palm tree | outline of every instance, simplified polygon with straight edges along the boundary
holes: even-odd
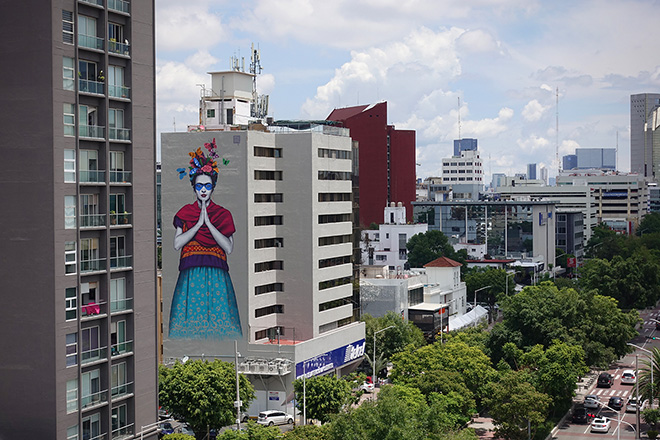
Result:
[[[660,350],[657,348],[653,348],[648,360],[642,361],[642,366],[638,373],[638,377],[640,393],[642,395],[642,399],[648,399],[652,406],[654,401],[651,399],[657,396],[659,387],[658,383],[660,380]],[[652,378],[653,380],[653,388],[652,385]]]

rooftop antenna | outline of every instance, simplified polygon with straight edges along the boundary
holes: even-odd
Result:
[[[461,106],[460,101],[460,95],[458,98],[458,139],[460,142],[461,138],[461,128],[460,111]]]
[[[619,144],[618,146],[619,137],[618,135],[619,133],[617,129],[616,134],[616,139],[615,158],[615,171],[618,171],[618,150]]]
[[[561,172],[561,163],[559,160],[559,115],[558,100],[559,96],[558,89],[558,85],[556,88],[556,157],[555,159],[557,164],[558,170],[558,176]]]
[[[257,75],[261,74],[263,69],[260,62],[260,48],[255,49],[254,42],[251,46],[250,68],[250,72],[253,76],[252,102],[251,107],[251,117],[261,119],[266,117],[268,110],[268,98],[265,94],[263,97],[259,97],[257,90]]]

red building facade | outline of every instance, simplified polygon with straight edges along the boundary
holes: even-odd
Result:
[[[359,160],[360,221],[361,227],[367,227],[374,222],[380,225],[383,221],[383,210],[389,202],[402,202],[406,208],[407,221],[412,221],[412,203],[416,198],[416,139],[414,130],[397,130],[391,125],[387,125],[387,101],[371,105],[366,105],[336,109],[326,119],[341,122],[345,128],[349,128],[351,138],[358,142]]]

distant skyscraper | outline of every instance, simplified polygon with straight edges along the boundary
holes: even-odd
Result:
[[[647,122],[649,122],[654,110],[660,106],[660,94],[656,93],[645,93],[639,94],[631,95],[630,102],[630,144],[631,172],[639,173],[647,177],[653,177],[654,162],[660,163],[660,154],[656,154],[654,159],[652,130],[648,135],[645,129]]]
[[[478,148],[477,143],[478,143],[477,139],[467,138],[463,138],[465,139],[454,140],[454,156],[460,157],[460,151],[477,151]]]
[[[616,149],[612,148],[576,148],[577,164],[577,169],[589,169],[616,170]]]
[[[506,184],[505,183],[506,174],[502,173],[493,173],[492,177],[491,186],[495,191],[499,186]]]
[[[544,181],[547,186],[548,183],[548,169],[545,167],[540,167],[540,179]]]
[[[572,170],[577,168],[577,155],[575,154],[569,154],[571,155],[567,155],[563,156],[563,163],[562,170],[566,171],[567,170]]]
[[[536,175],[537,165],[536,163],[532,163],[527,165],[527,179],[530,180],[536,180]]]

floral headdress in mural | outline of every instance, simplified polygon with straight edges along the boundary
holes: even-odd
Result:
[[[216,181],[219,173],[219,169],[217,163],[219,156],[217,153],[217,147],[215,139],[214,137],[211,143],[205,143],[204,146],[209,152],[205,155],[201,148],[197,148],[197,150],[193,152],[188,152],[191,158],[189,163],[188,170],[184,168],[178,168],[179,178],[183,179],[184,176],[188,175],[191,182],[193,182],[196,176],[204,174],[212,177],[213,181]],[[226,166],[230,160],[222,158],[222,163]]]

